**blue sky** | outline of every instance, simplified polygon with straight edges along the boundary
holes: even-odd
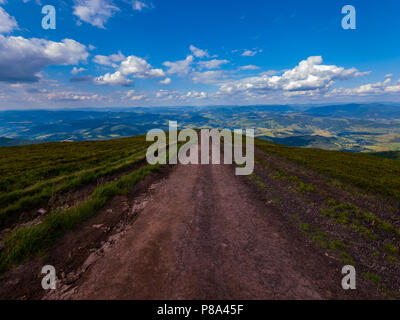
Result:
[[[191,0],[0,0],[0,109],[19,108],[45,108],[178,105],[331,103],[355,101],[400,101],[400,20],[397,16],[400,11],[400,1],[342,0],[283,0],[279,1]],[[342,7],[349,4],[356,8],[356,30],[343,30],[342,25]],[[44,16],[41,12],[44,5],[53,5],[56,10],[56,30],[43,30],[41,23]]]

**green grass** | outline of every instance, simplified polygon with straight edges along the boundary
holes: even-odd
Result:
[[[305,223],[299,223],[297,224],[300,229],[304,232],[307,233],[311,231],[312,229],[312,228],[309,224]]]
[[[386,252],[393,255],[397,254],[399,252],[399,248],[398,248],[394,245],[391,243],[389,242],[385,244],[384,247],[383,247]]]
[[[316,227],[310,226],[308,223],[298,222],[297,225],[304,234],[311,239],[316,246],[324,249],[328,249],[332,253],[334,253],[340,257],[341,261],[347,264],[354,265],[354,262],[350,255],[345,251],[343,251],[347,248],[346,244],[339,240],[335,240],[331,239],[327,233],[323,232]]]
[[[57,194],[62,194],[66,192],[80,187],[96,181],[102,177],[121,172],[141,162],[144,158],[144,151],[140,151],[140,152],[131,157],[118,162],[113,165],[111,164],[100,167],[84,170],[68,176],[62,176],[40,184],[26,190],[17,190],[8,194],[4,195],[0,199],[8,199],[8,205],[0,209],[0,226],[6,224],[8,218],[14,216],[21,211],[37,207],[47,203],[51,197]]]
[[[368,226],[375,225],[379,229],[385,232],[397,234],[397,230],[390,223],[385,221],[368,211],[363,210],[352,204],[344,202],[344,203],[339,202],[333,199],[329,199],[327,202],[327,207],[321,209],[321,215],[329,217],[339,223],[344,224],[350,224],[349,227],[362,233],[362,235],[371,239],[376,239],[377,236],[363,224],[365,224]]]
[[[400,200],[400,161],[378,157],[373,155],[313,149],[290,147],[276,144],[263,140],[255,139],[255,145],[264,151],[272,153],[290,160],[309,168],[317,172],[338,180],[343,183],[352,185],[371,193],[387,196]]]
[[[312,236],[312,241],[318,246],[325,249],[328,247],[329,237],[326,233],[319,231],[317,231],[315,235]]]
[[[126,158],[138,151],[138,148],[142,148],[149,145],[145,140],[144,136],[103,141],[48,143],[33,145],[13,147],[0,147],[0,196],[17,190],[21,190],[47,180],[91,168],[112,163]]]
[[[365,273],[363,273],[362,276],[369,280],[376,285],[380,285],[382,281],[382,278],[376,274],[369,272]]]
[[[334,250],[338,250],[346,248],[346,245],[342,242],[338,240],[332,240],[334,241],[330,241],[329,246],[330,249]]]
[[[24,211],[37,208],[47,204],[51,197],[67,192],[97,181],[101,178],[126,170],[143,161],[148,144],[145,140],[145,136],[103,141],[64,143],[50,143],[18,147],[0,148],[0,171],[1,175],[0,182],[0,227],[5,226],[17,218],[18,214]]]
[[[338,203],[332,202],[331,198],[327,203],[329,207],[321,209],[321,214],[325,216],[327,216],[335,220],[340,223],[345,224],[347,224],[352,217],[352,215],[355,215],[358,209],[357,207],[352,204],[346,203]]]
[[[113,197],[118,194],[124,194],[139,181],[152,172],[159,169],[159,166],[154,166],[149,165],[140,168],[116,181],[97,187],[92,194],[89,200],[70,209],[58,212],[52,212],[38,225],[18,228],[9,234],[4,241],[5,247],[0,253],[0,272],[6,270],[15,264],[22,262],[39,253],[53,244],[54,240],[67,230],[72,228],[92,215],[101,208]]]
[[[3,174],[0,179],[0,226],[9,218],[28,208],[33,208],[40,204],[47,203],[54,194],[61,194],[69,190],[76,190],[92,182],[97,184],[89,198],[84,202],[65,209],[53,209],[38,225],[20,226],[8,233],[3,242],[5,247],[0,250],[0,273],[13,266],[46,251],[61,234],[73,228],[86,219],[92,216],[116,195],[125,193],[146,176],[155,171],[159,170],[160,165],[148,165],[145,161],[145,153],[150,142],[145,142],[145,136],[139,136],[130,138],[105,141],[64,143],[56,143],[7,148],[0,148],[2,156],[0,163],[0,170]],[[116,173],[121,173],[117,179],[101,180],[111,176]],[[169,151],[167,148],[167,159]]]
[[[389,159],[398,160],[400,160],[400,151],[386,151],[382,152],[378,152],[370,153],[373,155]]]
[[[262,189],[266,189],[267,188],[265,184],[261,181],[260,177],[258,176],[254,173],[253,172],[250,176],[249,174],[249,179],[253,181],[258,187]]]
[[[341,250],[340,255],[342,258],[342,262],[347,264],[350,265],[355,266],[355,264],[353,260],[350,255],[346,252]]]
[[[276,166],[274,166],[269,162],[266,160],[259,157],[255,157],[255,162],[261,164],[267,169],[271,169],[275,171],[275,173],[271,176],[274,178],[288,181],[294,184],[297,190],[302,193],[310,192],[314,192],[316,188],[312,185],[304,182],[298,177],[290,174],[283,169]]]

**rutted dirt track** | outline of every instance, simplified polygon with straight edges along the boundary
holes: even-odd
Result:
[[[178,165],[167,178],[156,184],[152,197],[144,203],[136,219],[127,229],[124,235],[91,264],[77,284],[47,294],[46,299],[235,299],[322,299],[359,297],[361,292],[346,292],[341,289],[341,271],[313,248],[306,245],[301,234],[294,230],[255,196],[250,186],[240,177],[235,176],[233,166],[219,165]]]
[[[294,207],[289,188],[275,185],[274,191],[285,200],[276,206],[271,205],[264,192],[245,176],[236,176],[234,165],[178,165],[165,167],[162,171],[146,178],[140,182],[126,195],[116,197],[94,216],[56,241],[47,255],[36,258],[12,269],[0,279],[0,299],[239,299],[361,299],[381,298],[380,294],[360,277],[357,277],[357,290],[344,291],[341,286],[343,263],[329,255],[325,249],[318,248],[295,226],[288,213],[295,214],[305,210],[300,203]],[[57,290],[44,291],[41,287],[41,267],[47,264],[54,265],[57,272]]]

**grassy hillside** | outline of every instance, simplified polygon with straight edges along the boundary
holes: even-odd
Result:
[[[374,155],[360,154],[283,146],[266,141],[256,140],[257,148],[255,158],[256,163],[254,173],[249,178],[255,185],[258,191],[266,201],[267,205],[277,211],[280,216],[284,216],[301,231],[312,245],[333,262],[338,262],[342,266],[348,264],[356,267],[358,276],[374,286],[388,298],[400,298],[400,280],[399,276],[400,266],[400,161],[382,158]]]
[[[144,140],[144,136],[106,141],[94,141],[70,143],[69,142],[57,143],[48,143],[16,147],[4,147],[0,149],[2,157],[0,159],[0,194],[22,189],[26,188],[49,179],[100,166],[105,167],[118,161],[126,158],[137,152],[146,148],[146,144]]]
[[[4,232],[0,239],[0,271],[37,254],[52,244],[57,237],[67,230],[72,228],[104,206],[115,195],[125,193],[141,179],[158,169],[158,166],[146,165],[145,154],[148,144],[143,135],[130,138],[91,142],[51,143],[25,146],[0,148],[0,232]],[[315,172],[329,177],[346,186],[356,186],[370,193],[400,199],[400,161],[370,155],[283,146],[268,141],[256,139],[256,146],[268,154],[274,154],[311,169]],[[84,189],[89,193],[78,202],[70,201],[66,203],[51,202],[55,198],[67,198],[69,194]],[[300,187],[313,193],[316,189],[296,180]],[[37,212],[38,208],[46,208],[48,212],[41,217]],[[28,223],[39,217],[39,223]],[[281,169],[279,176],[285,174]],[[4,233],[10,226],[12,230]]]
[[[400,160],[400,152],[398,151],[384,151],[386,152],[382,152],[370,153],[373,155],[389,159],[396,160]]]
[[[303,136],[291,136],[283,138],[273,138],[269,137],[266,139],[276,143],[288,146],[300,147],[317,148],[328,150],[334,150],[338,147],[335,143],[337,139],[336,138],[332,138],[315,135],[314,136],[308,135]]]
[[[0,137],[0,147],[5,146],[12,146],[27,145],[35,143],[34,141],[27,140],[15,139],[4,137]]]
[[[0,252],[0,270],[6,269],[12,265],[34,255],[51,244],[55,238],[91,215],[101,208],[115,195],[125,192],[144,177],[158,168],[158,166],[150,166],[144,161],[146,150],[150,143],[145,141],[145,135],[129,138],[96,142],[52,143],[15,147],[6,147],[0,148],[1,157],[0,162],[0,231],[10,227],[14,229],[0,239],[3,248]],[[67,196],[75,191],[82,193],[79,202]],[[48,213],[41,217],[37,210],[42,207],[47,209]],[[38,224],[28,223],[38,218],[42,221]],[[50,200],[54,199],[62,199],[63,197],[68,200],[60,202]],[[21,226],[15,228],[15,222]],[[83,187],[86,191],[80,192]],[[25,222],[29,224],[20,225]]]
[[[143,136],[109,141],[66,143],[53,143],[16,147],[5,147],[0,149],[2,156],[0,160],[0,227],[17,219],[17,214],[46,204],[51,198],[77,188],[96,181],[101,178],[120,172],[143,160],[148,144]]]
[[[273,153],[305,166],[317,172],[339,180],[344,183],[353,185],[371,193],[380,194],[398,199],[400,199],[400,162],[393,160],[360,153],[353,153],[303,148],[289,147],[257,139],[255,145],[265,151]]]

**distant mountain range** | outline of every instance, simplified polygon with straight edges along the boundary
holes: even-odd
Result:
[[[0,137],[0,146],[12,146],[27,145],[36,143],[38,142],[28,140],[12,139],[13,138]]]
[[[398,105],[375,104],[352,104],[332,106],[327,106],[317,107],[311,108],[305,111],[305,114],[320,117],[352,118],[363,119],[400,119],[400,106]]]
[[[257,136],[287,145],[351,151],[373,151],[400,150],[400,105],[375,103],[371,104],[351,104],[307,107],[284,105],[181,107],[163,107],[68,110],[42,110],[4,111],[0,112],[0,136],[14,140],[1,140],[0,145],[18,145],[34,142],[100,140],[131,136],[147,133],[150,129],[157,128],[168,130],[168,120],[177,121],[180,128],[189,127],[230,128],[254,128]]]

